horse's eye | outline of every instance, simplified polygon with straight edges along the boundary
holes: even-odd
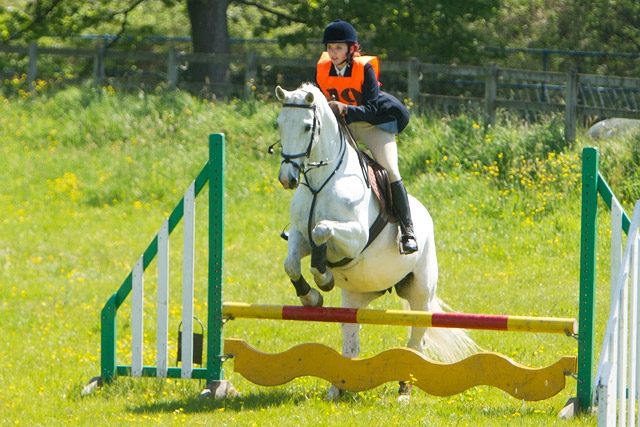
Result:
[[[312,128],[312,126],[310,125],[306,125],[305,128],[305,132],[310,132]]]

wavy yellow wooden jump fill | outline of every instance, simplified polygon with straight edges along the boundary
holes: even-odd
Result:
[[[269,386],[280,385],[300,376],[313,376],[321,378],[344,390],[355,392],[371,389],[387,382],[404,381],[409,382],[431,395],[448,396],[460,393],[474,386],[485,385],[500,388],[519,400],[534,401],[550,398],[565,388],[565,375],[577,374],[577,358],[570,356],[563,357],[553,365],[542,368],[530,368],[523,366],[500,354],[485,352],[476,354],[457,363],[447,364],[431,361],[417,351],[407,348],[393,348],[370,358],[362,359],[352,359],[343,356],[333,349],[322,344],[310,343],[299,345],[279,354],[267,354],[253,348],[242,339],[225,339],[224,353],[234,357],[234,370],[258,385]]]

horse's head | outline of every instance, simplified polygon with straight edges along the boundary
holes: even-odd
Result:
[[[282,104],[282,109],[276,121],[280,131],[282,150],[282,161],[279,174],[279,181],[285,189],[295,189],[300,183],[300,173],[305,169],[315,143],[320,136],[321,119],[327,116],[328,105],[321,91],[313,85],[307,83],[294,91],[287,91],[278,86],[275,91],[276,97]]]

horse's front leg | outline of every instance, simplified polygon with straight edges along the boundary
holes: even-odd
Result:
[[[368,230],[363,228],[359,222],[354,221],[348,222],[344,222],[328,220],[322,220],[316,225],[312,231],[312,237],[316,247],[312,255],[311,272],[317,285],[324,291],[328,291],[332,289],[334,285],[334,278],[332,272],[326,269],[326,255],[327,245],[330,246],[331,252],[339,259],[348,258],[353,259],[357,257],[364,247],[368,238]]]
[[[289,234],[288,243],[288,252],[285,260],[284,267],[286,273],[289,277],[296,290],[296,293],[304,306],[316,306],[321,307],[323,303],[322,295],[316,290],[310,287],[301,273],[301,259],[307,256],[311,253],[311,249],[309,245],[304,239],[302,235],[298,230],[292,229]]]

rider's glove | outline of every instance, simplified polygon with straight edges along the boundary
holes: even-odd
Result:
[[[347,113],[347,105],[338,101],[329,101],[329,105],[335,116],[338,118],[345,116]]]

